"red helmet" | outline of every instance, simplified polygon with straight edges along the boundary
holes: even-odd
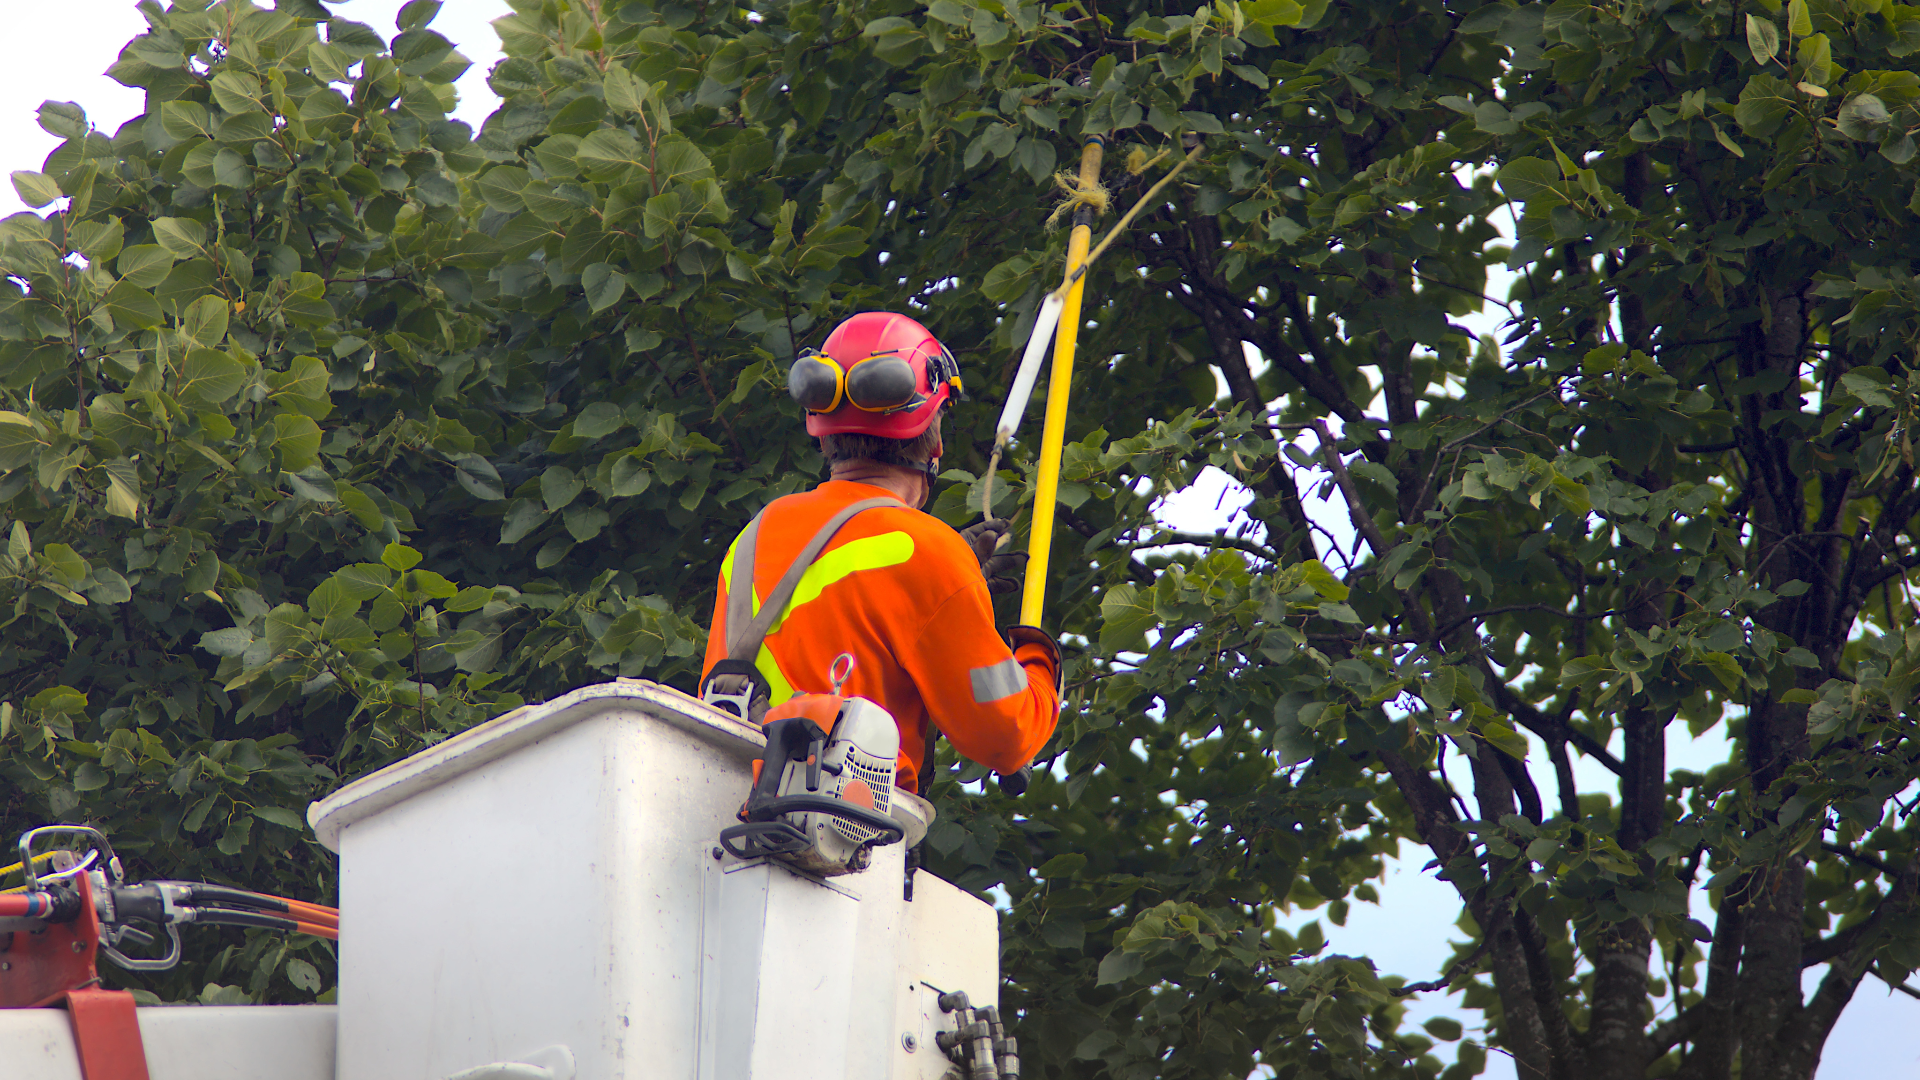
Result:
[[[928,429],[950,398],[964,396],[957,360],[925,327],[905,315],[888,312],[867,312],[853,315],[833,330],[820,350],[804,349],[789,372],[789,392],[807,409],[806,430],[809,435],[856,433],[897,440],[913,440]]]

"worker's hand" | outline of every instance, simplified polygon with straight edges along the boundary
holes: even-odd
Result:
[[[1002,635],[1022,665],[1039,664],[1048,673],[1058,694],[1064,692],[1062,659],[1058,644],[1051,635],[1037,627],[1016,624],[1001,628]]]
[[[1009,541],[1011,522],[1007,519],[989,518],[962,531],[961,535],[973,551],[980,564],[989,592],[996,594],[1018,591],[1021,587],[1020,578],[1028,558],[1026,552],[1005,552],[998,550]]]

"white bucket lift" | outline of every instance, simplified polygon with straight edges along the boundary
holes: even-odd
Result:
[[[665,686],[620,679],[508,714],[340,790],[309,811],[320,840],[340,852],[342,917],[337,1080],[438,1079],[496,1063],[520,1062],[587,1078],[726,1080],[939,1078],[950,1068],[934,1037],[955,1024],[935,1001],[942,992],[964,991],[976,1007],[997,1004],[998,938],[994,909],[930,874],[917,871],[911,903],[904,900],[904,843],[876,849],[870,869],[822,882],[767,861],[743,863],[719,850],[716,834],[735,819],[763,741],[759,729]]]
[[[308,811],[321,841],[340,854],[340,986],[337,1006],[139,1009],[142,1029],[157,1032],[148,1014],[196,1015],[194,1046],[147,1038],[153,1079],[290,1080],[926,1080],[965,1075],[943,1052],[964,1013],[941,1007],[942,994],[964,993],[974,1008],[998,1004],[997,917],[992,907],[922,870],[905,901],[904,842],[874,849],[870,869],[822,881],[766,860],[743,862],[722,851],[715,838],[741,807],[763,739],[759,729],[665,686],[623,678],[504,715],[347,786]],[[80,1080],[63,1012],[52,1009],[0,1010],[0,1075]],[[924,834],[931,808],[909,797],[894,804],[911,839]],[[337,1022],[332,1055],[310,1043]]]

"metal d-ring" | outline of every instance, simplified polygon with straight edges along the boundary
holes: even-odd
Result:
[[[831,665],[829,674],[835,696],[841,696],[842,687],[852,674],[857,664],[855,658],[851,653],[843,652],[837,656]]]

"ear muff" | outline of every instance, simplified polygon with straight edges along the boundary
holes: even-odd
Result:
[[[830,413],[840,405],[844,397],[847,384],[846,375],[832,358],[820,353],[809,350],[799,357],[790,369],[788,383],[789,392],[807,411],[815,413]]]
[[[918,396],[918,379],[912,365],[900,355],[881,355],[867,358],[853,365],[846,375],[846,396],[856,408],[871,412],[881,412],[898,409],[913,404]]]

